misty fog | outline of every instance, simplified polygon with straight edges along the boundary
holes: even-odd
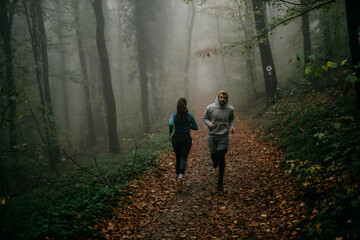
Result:
[[[228,90],[232,104],[238,108],[245,106],[255,100],[245,61],[247,53],[240,46],[223,50],[235,41],[246,41],[239,17],[244,21],[253,21],[244,4],[236,1],[225,1],[187,2],[172,0],[174,1],[156,1],[146,4],[147,11],[141,17],[144,25],[143,29],[146,46],[142,46],[146,54],[148,95],[147,103],[150,120],[151,132],[166,124],[168,116],[174,110],[178,97],[189,97],[189,109],[194,108],[195,96],[203,95],[204,103],[213,101],[217,92],[221,90]],[[67,3],[43,3],[49,11],[45,23],[48,35],[50,84],[57,127],[64,142],[73,146],[85,147],[88,143],[88,139],[84,93],[84,84],[74,29],[74,10]],[[103,8],[105,19],[105,38],[109,57],[112,85],[116,104],[117,118],[117,128],[120,142],[133,134],[142,134],[142,106],[138,60],[136,32],[134,25],[134,4],[130,1],[110,1],[104,1]],[[96,47],[96,23],[90,2],[84,0],[80,5],[80,23],[88,70],[88,76],[97,142],[102,143],[107,142],[106,129],[106,116],[101,79],[101,70]],[[278,69],[279,87],[297,66],[288,64],[289,59],[301,51],[301,35],[296,34],[301,27],[299,21],[294,21],[288,25],[277,29],[270,37],[270,41],[275,63]],[[252,50],[255,64],[255,73],[254,84],[260,97],[265,95],[260,58],[257,50]],[[267,13],[270,17],[280,14],[277,9],[268,6]],[[185,93],[184,82],[185,77],[189,79],[188,93]],[[247,31],[249,36],[255,34],[255,28],[250,26]],[[216,49],[217,53],[209,51],[207,55],[207,49]],[[21,22],[15,22],[19,27],[23,27]],[[191,11],[195,11],[193,21]],[[187,61],[189,61],[189,66],[186,72]],[[32,94],[37,97],[36,89]],[[189,31],[193,34],[189,40]],[[194,24],[190,30],[192,20]],[[204,51],[202,55],[196,53]]]
[[[265,3],[261,1],[205,0],[182,1],[178,0],[107,0],[73,1],[39,1],[7,2],[10,19],[3,27],[3,41],[4,63],[2,72],[7,72],[2,85],[14,95],[4,102],[2,121],[10,126],[0,129],[6,138],[2,139],[3,145],[22,149],[26,152],[37,148],[41,156],[50,154],[51,164],[55,164],[60,159],[61,149],[77,149],[84,152],[95,151],[117,153],[127,146],[128,139],[165,131],[170,113],[175,112],[176,100],[183,96],[189,100],[189,109],[200,117],[206,105],[214,101],[217,92],[224,90],[229,92],[229,100],[238,112],[252,105],[262,102],[269,106],[281,95],[290,93],[291,89],[304,83],[303,61],[311,54],[323,56],[327,59],[346,59],[349,55],[349,48],[334,48],[335,43],[346,45],[347,41],[344,7],[341,2],[334,3],[334,7],[314,11],[310,18],[294,17],[288,13],[288,4],[281,2]],[[331,20],[326,17],[330,12],[336,21],[327,31]],[[328,41],[330,34],[334,39]],[[315,69],[315,75],[321,74]]]

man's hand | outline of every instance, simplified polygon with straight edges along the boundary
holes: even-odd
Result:
[[[214,128],[215,126],[214,121],[210,123],[209,128]]]
[[[235,128],[233,127],[231,127],[230,131],[232,132],[230,133],[235,133]]]

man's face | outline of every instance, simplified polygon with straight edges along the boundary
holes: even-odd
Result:
[[[218,100],[220,104],[221,105],[222,105],[226,104],[227,100],[227,95],[225,94],[221,94],[218,96]]]

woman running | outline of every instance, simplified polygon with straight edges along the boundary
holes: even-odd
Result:
[[[177,109],[176,113],[172,113],[170,117],[169,126],[169,133],[172,133],[175,125],[175,132],[172,138],[172,145],[175,153],[176,159],[176,171],[177,175],[176,188],[177,192],[182,192],[182,184],[186,166],[187,159],[192,145],[192,139],[190,133],[190,129],[197,130],[198,128],[197,124],[193,115],[188,112],[186,98],[179,98],[177,105]]]

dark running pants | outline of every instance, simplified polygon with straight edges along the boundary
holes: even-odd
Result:
[[[223,149],[221,150],[217,150],[216,153],[212,154],[211,153],[211,158],[213,162],[217,162],[218,163],[219,171],[219,183],[222,183],[223,181],[224,172],[225,166],[225,154],[227,153],[227,149]]]
[[[184,174],[185,172],[187,159],[192,145],[192,139],[190,135],[191,134],[174,134],[172,137],[172,144],[176,157],[176,173],[179,174]]]

